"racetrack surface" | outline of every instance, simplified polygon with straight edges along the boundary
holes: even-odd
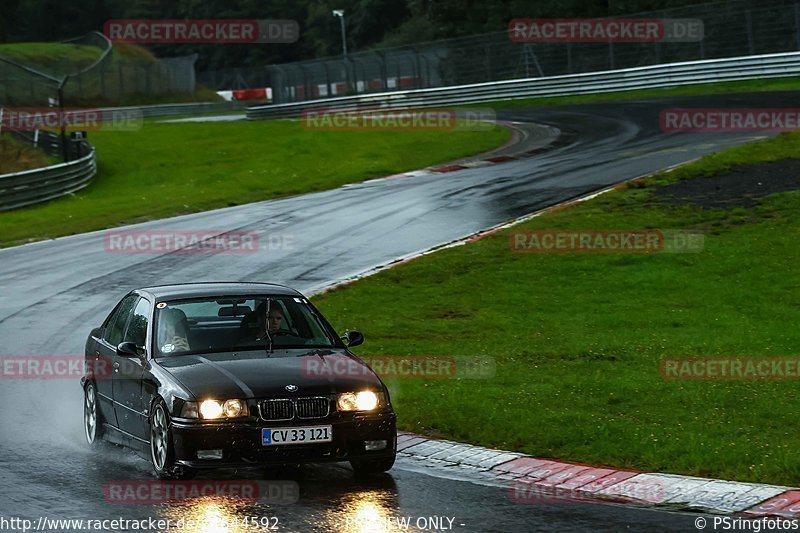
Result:
[[[0,250],[0,355],[80,355],[87,335],[130,288],[174,282],[222,280],[272,281],[309,293],[394,259],[456,239],[507,220],[598,189],[761,137],[754,134],[665,134],[659,128],[659,112],[666,107],[760,107],[767,99],[763,93],[545,108],[498,110],[498,120],[533,121],[578,132],[577,142],[540,155],[491,166],[441,174],[372,181],[308,195],[229,208],[137,225],[140,230],[249,230],[259,232],[262,250],[249,254],[119,254],[106,251],[103,231]],[[470,531],[548,530],[692,529],[693,516],[624,507],[581,503],[530,505],[512,503],[503,488],[444,478],[400,461],[388,478],[368,483],[354,481],[348,469],[332,466],[303,468],[296,476],[302,492],[300,503],[283,507],[251,506],[246,509],[221,502],[204,504],[217,514],[277,516],[286,531],[344,529],[346,517],[363,511],[384,516],[455,516],[454,529]],[[94,457],[83,443],[81,392],[76,380],[4,380],[0,388],[1,410],[0,461],[5,483],[0,486],[0,517],[92,518],[177,516],[189,508],[179,505],[107,505],[103,498],[103,484],[110,480],[151,478],[147,462],[110,446]],[[796,93],[770,93],[769,107],[792,106]],[[224,474],[231,479],[257,479],[257,473]],[[205,479],[218,479],[221,474],[206,474]]]

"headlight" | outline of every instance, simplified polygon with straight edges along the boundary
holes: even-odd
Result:
[[[236,418],[249,415],[246,402],[237,399],[227,400],[223,402],[211,399],[208,399],[199,404],[199,413],[203,419],[210,420],[224,418]],[[180,415],[185,418],[198,418],[198,404],[195,402],[186,402],[183,407]]]
[[[216,419],[221,417],[223,413],[223,409],[219,402],[215,400],[204,400],[200,405],[200,413],[204,419]]]
[[[223,412],[227,418],[233,418],[242,416],[243,412],[246,408],[245,404],[239,400],[227,400],[223,406]]]
[[[343,393],[338,396],[337,404],[339,411],[369,411],[374,410],[378,407],[379,401],[378,395],[371,391],[363,391],[356,393]]]

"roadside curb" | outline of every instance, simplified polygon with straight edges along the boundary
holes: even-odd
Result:
[[[562,129],[544,124],[499,121],[496,123],[511,130],[513,136],[504,145],[479,155],[460,159],[444,164],[435,165],[423,169],[400,173],[369,180],[362,183],[377,182],[407,177],[429,176],[469,169],[480,168],[536,156],[571,144],[577,140],[577,131]],[[533,135],[529,131],[519,127],[521,125],[537,127],[537,134]]]
[[[461,469],[478,473],[507,485],[509,500],[519,503],[531,503],[552,502],[556,500],[619,503],[726,514],[740,513],[753,517],[775,516],[785,518],[800,518],[800,490],[788,487],[638,471],[537,458],[510,451],[497,450],[451,441],[434,439],[414,433],[398,432],[398,456],[426,464]]]

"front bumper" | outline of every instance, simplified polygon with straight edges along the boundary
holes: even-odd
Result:
[[[193,468],[219,468],[252,465],[289,464],[346,461],[354,459],[365,459],[391,457],[396,454],[396,416],[393,412],[354,416],[344,420],[295,420],[288,422],[254,422],[209,424],[172,422],[172,429],[176,463]],[[265,446],[261,445],[261,429],[266,428],[311,426],[332,425],[333,442],[323,443]],[[198,459],[197,451],[221,448],[223,454],[221,459]],[[365,451],[364,440],[387,440],[387,447],[381,450]]]

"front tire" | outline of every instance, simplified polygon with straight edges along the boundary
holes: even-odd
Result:
[[[351,460],[350,463],[356,475],[360,476],[374,474],[379,474],[388,471],[393,467],[395,460],[395,454],[390,457],[374,459]]]
[[[155,475],[160,479],[191,479],[196,474],[194,470],[176,464],[170,421],[166,408],[162,401],[155,405],[150,422],[150,455]]]
[[[102,417],[99,411],[97,395],[95,386],[93,382],[88,382],[84,388],[84,433],[88,444],[93,447],[98,445],[103,433],[103,422]]]

